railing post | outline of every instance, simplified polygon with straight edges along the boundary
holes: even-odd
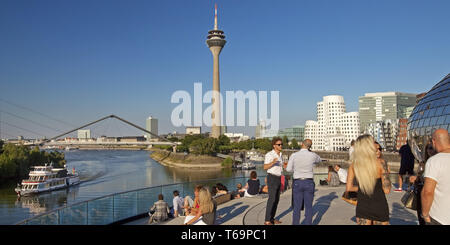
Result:
[[[115,220],[115,200],[114,202],[115,198],[115,195],[111,196],[113,197],[113,203],[112,207],[113,209],[112,213],[112,217],[113,221],[112,219],[113,223]]]
[[[89,208],[88,210],[89,201],[87,201],[86,204],[86,225],[90,224],[89,223],[88,220],[89,222]]]

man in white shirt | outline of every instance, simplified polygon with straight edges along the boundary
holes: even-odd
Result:
[[[179,193],[176,189],[173,193],[174,198],[173,199],[173,203],[174,217],[182,216],[184,215],[184,211],[183,206],[184,202],[183,198],[179,196]]]
[[[304,204],[305,210],[305,225],[312,225],[312,218],[313,214],[312,207],[314,197],[315,185],[313,178],[313,166],[321,162],[321,158],[315,153],[308,151],[312,145],[312,142],[309,138],[303,141],[301,150],[291,155],[286,170],[293,173],[293,186],[292,190],[293,200],[293,225],[299,225],[300,221],[300,216],[302,204]]]
[[[425,165],[425,173],[424,171],[425,182],[421,193],[422,217],[427,225],[450,225],[450,177],[449,179],[450,171],[450,138],[447,130],[443,129],[438,129],[433,133],[432,142],[434,149],[439,153],[429,158]]]
[[[282,168],[282,152],[281,154],[282,146],[282,139],[278,137],[274,137],[272,141],[273,150],[269,152],[265,155],[264,170],[267,170],[267,179],[268,193],[269,197],[267,202],[265,220],[265,225],[281,224],[281,221],[275,220],[275,216],[280,196]]]
[[[356,140],[352,140],[351,143],[351,145],[349,149],[349,159],[351,162],[351,157],[354,151],[354,146],[353,148],[355,141]]]
[[[347,174],[348,176],[347,170],[343,169],[340,165],[336,164],[335,166],[334,164],[334,170],[338,173],[339,179],[341,183],[342,184],[346,184],[347,180]]]

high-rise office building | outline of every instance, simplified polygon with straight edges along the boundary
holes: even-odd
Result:
[[[291,141],[296,138],[297,142],[301,142],[304,140],[305,128],[306,127],[298,125],[290,128],[282,129],[284,130],[279,130],[278,136],[281,137],[287,136],[285,137],[287,137],[289,141]]]
[[[390,120],[394,120],[402,118],[408,118],[416,104],[416,94],[403,93],[397,92],[383,92],[379,93],[367,93],[363,96],[359,96],[359,106],[360,128],[360,133],[367,132],[367,126],[372,123],[376,123],[390,119]]]
[[[255,132],[255,137],[256,139],[260,139],[264,137],[265,132],[266,128],[266,124],[264,120],[261,120],[256,127]]]
[[[341,151],[347,149],[350,145],[351,140],[356,139],[359,134],[359,112],[346,112],[346,108],[344,98],[338,95],[323,96],[323,101],[317,102],[317,121],[308,120],[305,124],[305,138],[313,141],[312,150],[337,151]]]
[[[156,137],[154,135],[159,135],[158,134],[158,119],[154,118],[150,116],[146,120],[146,130],[151,132],[153,135],[150,134],[148,133],[145,134],[147,139],[148,140],[156,138]]]
[[[91,138],[91,134],[90,129],[86,129],[88,130],[78,130],[77,133],[78,135],[78,139],[89,139]]]

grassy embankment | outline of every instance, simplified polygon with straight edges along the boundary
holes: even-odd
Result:
[[[221,169],[223,160],[222,158],[206,155],[197,155],[193,154],[175,153],[158,149],[152,149],[152,154],[151,152],[150,157],[165,166],[181,168],[198,169]]]

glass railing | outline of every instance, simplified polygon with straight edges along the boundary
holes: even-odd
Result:
[[[33,217],[17,223],[17,225],[105,225],[110,224],[147,213],[154,202],[158,201],[158,195],[163,194],[165,201],[170,204],[173,197],[173,191],[178,190],[181,196],[194,196],[194,187],[199,184],[210,188],[219,182],[225,185],[230,191],[235,189],[238,183],[245,184],[249,177],[241,176],[243,177],[224,178],[172,184],[143,188],[109,195],[59,208]],[[266,176],[258,176],[262,185]]]
[[[230,191],[235,190],[237,184],[241,183],[244,187],[249,177],[245,176],[239,177],[203,180],[192,182],[177,183],[138,189],[104,196],[90,200],[77,203],[50,211],[19,222],[17,225],[107,225],[133,217],[148,213],[150,208],[154,202],[158,201],[158,195],[163,193],[164,199],[170,205],[173,197],[173,191],[177,190],[182,197],[189,196],[194,197],[194,189],[196,185],[200,184],[210,189],[214,185],[218,183],[224,184]],[[317,187],[321,179],[327,178],[327,173],[314,173],[314,181]],[[261,185],[264,185],[266,175],[258,176]]]

